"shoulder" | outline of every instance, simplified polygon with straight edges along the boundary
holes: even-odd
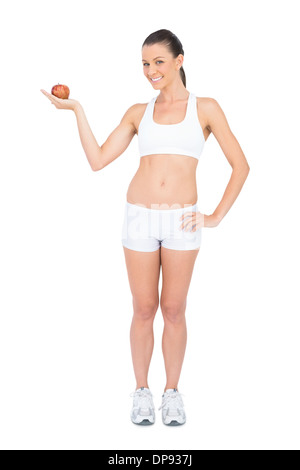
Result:
[[[215,99],[211,97],[197,97],[198,109],[201,108],[202,112],[205,114],[206,124],[207,122],[207,126],[211,131],[214,124],[215,123],[221,120],[226,120],[225,115],[218,101]]]
[[[136,119],[140,114],[144,112],[146,107],[148,103],[137,103],[135,104],[134,104],[128,108],[124,115],[124,117],[131,119]]]
[[[212,111],[216,110],[220,106],[216,99],[209,97],[196,97],[197,101],[198,104],[204,109],[208,111]]]
[[[136,133],[137,132],[138,124],[141,120],[144,113],[148,104],[149,103],[136,103],[129,107],[125,113],[123,119],[128,121],[134,128]]]

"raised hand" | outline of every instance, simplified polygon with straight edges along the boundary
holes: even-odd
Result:
[[[70,110],[75,111],[76,107],[80,104],[79,101],[72,99],[62,99],[55,96],[49,93],[42,89],[40,90],[51,102],[51,104],[54,104],[57,109],[66,109]]]

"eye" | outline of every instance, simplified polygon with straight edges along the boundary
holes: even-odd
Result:
[[[160,60],[156,61],[156,63],[163,63],[163,61],[158,61]],[[149,65],[148,63],[145,63],[143,64],[144,66]]]

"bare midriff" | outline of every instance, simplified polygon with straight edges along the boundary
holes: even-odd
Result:
[[[159,155],[147,155],[140,158],[140,165],[129,186],[127,193],[127,202],[152,209],[174,209],[196,204],[198,200],[196,178],[196,170],[198,163],[198,159],[189,156],[168,154],[161,154]]]

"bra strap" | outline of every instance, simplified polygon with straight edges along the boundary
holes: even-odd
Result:
[[[147,116],[147,120],[148,118],[151,122],[154,110],[154,105],[156,98],[157,97],[154,97],[148,102],[146,110]]]
[[[197,98],[195,94],[193,93],[191,93],[191,97],[190,108],[189,112],[190,116],[191,119],[195,119],[195,115],[198,120],[197,105]]]

